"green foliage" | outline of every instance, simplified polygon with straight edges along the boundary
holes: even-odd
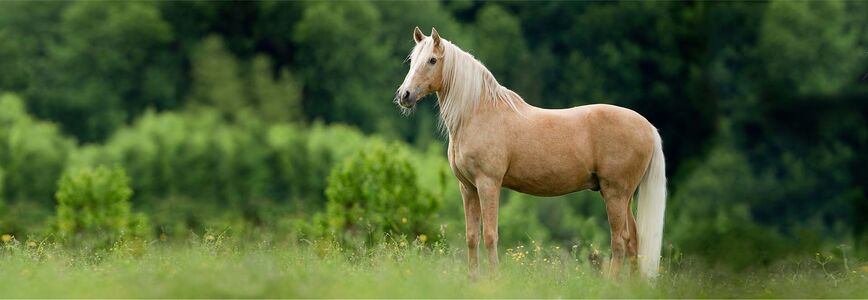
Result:
[[[327,180],[325,180],[330,174],[334,166],[348,157],[352,155],[364,147],[366,143],[366,137],[357,129],[349,126],[341,125],[337,125],[325,126],[321,124],[315,124],[310,129],[307,144],[307,161],[308,165],[298,182],[304,182],[308,195],[317,194],[321,198],[312,198],[319,200],[324,204],[323,191],[326,191]]]
[[[433,223],[439,204],[438,200],[418,185],[416,172],[409,161],[407,150],[396,144],[388,144],[374,140],[362,150],[347,158],[333,168],[328,180],[328,185],[325,191],[328,201],[326,208],[327,227],[330,231],[347,241],[361,240],[371,244],[378,242],[385,234],[396,235],[407,235],[413,238],[422,234],[435,237]]]
[[[769,5],[760,30],[760,37],[755,50],[763,62],[761,72],[763,81],[776,91],[783,92],[785,96],[792,96],[792,92],[803,94],[819,93],[826,94],[835,92],[851,82],[865,71],[858,63],[861,59],[856,46],[857,32],[847,18],[846,3],[841,1],[802,2],[796,1],[772,1]]]
[[[0,166],[0,210],[1,210],[5,209],[4,192],[4,172],[2,166]]]
[[[208,36],[196,47],[193,54],[192,69],[193,80],[189,104],[195,108],[215,108],[229,119],[239,119],[256,117],[268,122],[282,122],[297,121],[301,119],[301,86],[285,68],[280,70],[279,77],[275,78],[272,73],[272,64],[266,56],[257,56],[249,63],[241,63],[225,48],[223,40],[218,36]]]
[[[532,242],[541,243],[554,243],[567,246],[575,245],[600,249],[609,243],[609,232],[601,197],[597,193],[583,192],[566,196],[545,198],[531,196],[515,192],[504,193],[504,202],[502,206],[499,230],[500,240],[504,245],[512,245],[527,244]]]
[[[272,64],[269,58],[263,55],[259,55],[254,58],[249,67],[249,72],[250,81],[249,86],[253,89],[249,93],[253,95],[251,98],[256,108],[256,115],[268,122],[284,122],[299,121],[303,120],[302,114],[301,99],[302,86],[300,82],[285,68],[280,69],[278,76],[272,75]]]
[[[120,164],[134,178],[138,178],[132,185],[138,192],[138,196],[150,202],[173,197],[184,197],[226,204],[238,205],[247,200],[266,196],[268,186],[269,170],[267,165],[268,151],[258,133],[262,129],[256,124],[233,126],[223,120],[218,112],[205,110],[192,114],[167,113],[161,114],[147,113],[138,120],[134,127],[121,130],[112,137],[103,148],[95,149],[96,153],[86,154],[85,165]]]
[[[0,167],[4,171],[2,197],[7,203],[29,201],[46,205],[52,203],[52,192],[56,186],[57,180],[65,166],[68,157],[75,144],[70,140],[59,133],[57,127],[53,124],[35,120],[24,109],[22,100],[13,94],[1,94],[0,99]]]
[[[714,263],[723,263],[738,268],[742,268],[771,263],[783,254],[794,250],[786,242],[777,230],[760,226],[751,218],[750,207],[764,201],[766,196],[774,196],[769,189],[775,189],[771,177],[755,175],[743,154],[728,146],[722,145],[715,148],[709,153],[707,158],[680,186],[669,202],[668,207],[680,208],[669,215],[666,226],[667,240],[685,253],[703,253],[703,257]]]
[[[471,50],[497,78],[500,83],[508,86],[532,102],[540,101],[541,94],[540,87],[535,81],[543,70],[539,60],[533,58],[524,36],[519,19],[496,3],[488,3],[477,12],[476,23],[477,32],[475,42],[478,46]]]
[[[133,193],[129,185],[129,179],[121,168],[98,167],[94,169],[86,169],[70,170],[64,173],[59,182],[59,186],[56,194],[57,204],[56,214],[57,228],[62,238],[69,242],[75,242],[80,239],[90,242],[94,237],[98,240],[116,241],[124,237],[148,237],[149,226],[146,216],[132,214],[129,200]]]
[[[99,140],[109,135],[111,131],[127,122],[135,113],[139,113],[149,106],[163,107],[172,105],[177,99],[178,66],[177,58],[168,47],[173,39],[172,28],[162,20],[155,3],[135,2],[121,2],[104,5],[88,2],[77,2],[64,7],[55,20],[45,20],[54,25],[52,34],[44,49],[30,54],[39,57],[39,63],[33,65],[32,76],[40,78],[41,85],[30,87],[24,95],[33,102],[28,105],[33,107],[37,115],[49,117],[60,122],[65,130],[87,141]]]
[[[381,26],[380,14],[372,3],[361,1],[350,2],[311,2],[306,5],[301,19],[295,26],[293,40],[300,45],[295,61],[302,67],[298,70],[308,88],[305,91],[305,106],[311,108],[307,113],[317,117],[324,117],[329,121],[340,120],[357,126],[367,131],[378,129],[385,131],[392,130],[394,117],[387,117],[393,107],[389,101],[392,97],[391,79],[384,77],[394,68],[398,67],[397,62],[388,56],[388,48],[379,41]]]
[[[239,78],[240,74],[239,62],[226,50],[220,37],[216,36],[210,36],[205,38],[193,53],[192,66],[192,75],[193,81],[190,98],[188,102],[192,105],[196,105],[216,108],[225,115],[233,115],[246,106],[243,88],[243,84]]]

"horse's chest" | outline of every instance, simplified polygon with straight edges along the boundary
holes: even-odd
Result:
[[[478,176],[494,175],[502,172],[501,167],[505,167],[505,163],[504,159],[494,147],[478,147],[473,145],[450,143],[448,151],[448,156],[452,170],[456,177],[465,184],[473,185]]]

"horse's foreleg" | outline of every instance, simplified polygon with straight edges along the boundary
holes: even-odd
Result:
[[[480,200],[483,223],[483,238],[488,254],[489,268],[490,274],[494,274],[497,270],[498,260],[497,244],[498,236],[498,210],[499,204],[500,182],[488,179],[481,179],[477,181],[477,190]]]
[[[478,275],[479,271],[478,254],[479,235],[480,227],[480,217],[481,213],[480,208],[480,203],[477,191],[474,187],[468,187],[463,184],[460,184],[464,206],[466,229],[466,238],[468,250],[468,264],[471,278],[475,279]]]

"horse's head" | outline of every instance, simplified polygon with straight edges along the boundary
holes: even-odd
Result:
[[[433,92],[440,90],[443,83],[442,75],[443,71],[442,62],[444,51],[444,47],[441,39],[435,28],[432,28],[431,37],[425,36],[417,26],[413,35],[416,45],[413,49],[408,57],[410,64],[410,69],[403,82],[397,91],[395,100],[402,108],[412,108],[419,99]]]

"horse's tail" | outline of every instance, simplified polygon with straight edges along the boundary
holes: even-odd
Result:
[[[638,195],[638,214],[637,218],[638,232],[638,256],[641,272],[645,277],[652,278],[657,276],[662,244],[662,238],[666,200],[666,186],[665,161],[662,149],[662,139],[655,128],[654,133],[654,149],[649,166],[639,186]]]

